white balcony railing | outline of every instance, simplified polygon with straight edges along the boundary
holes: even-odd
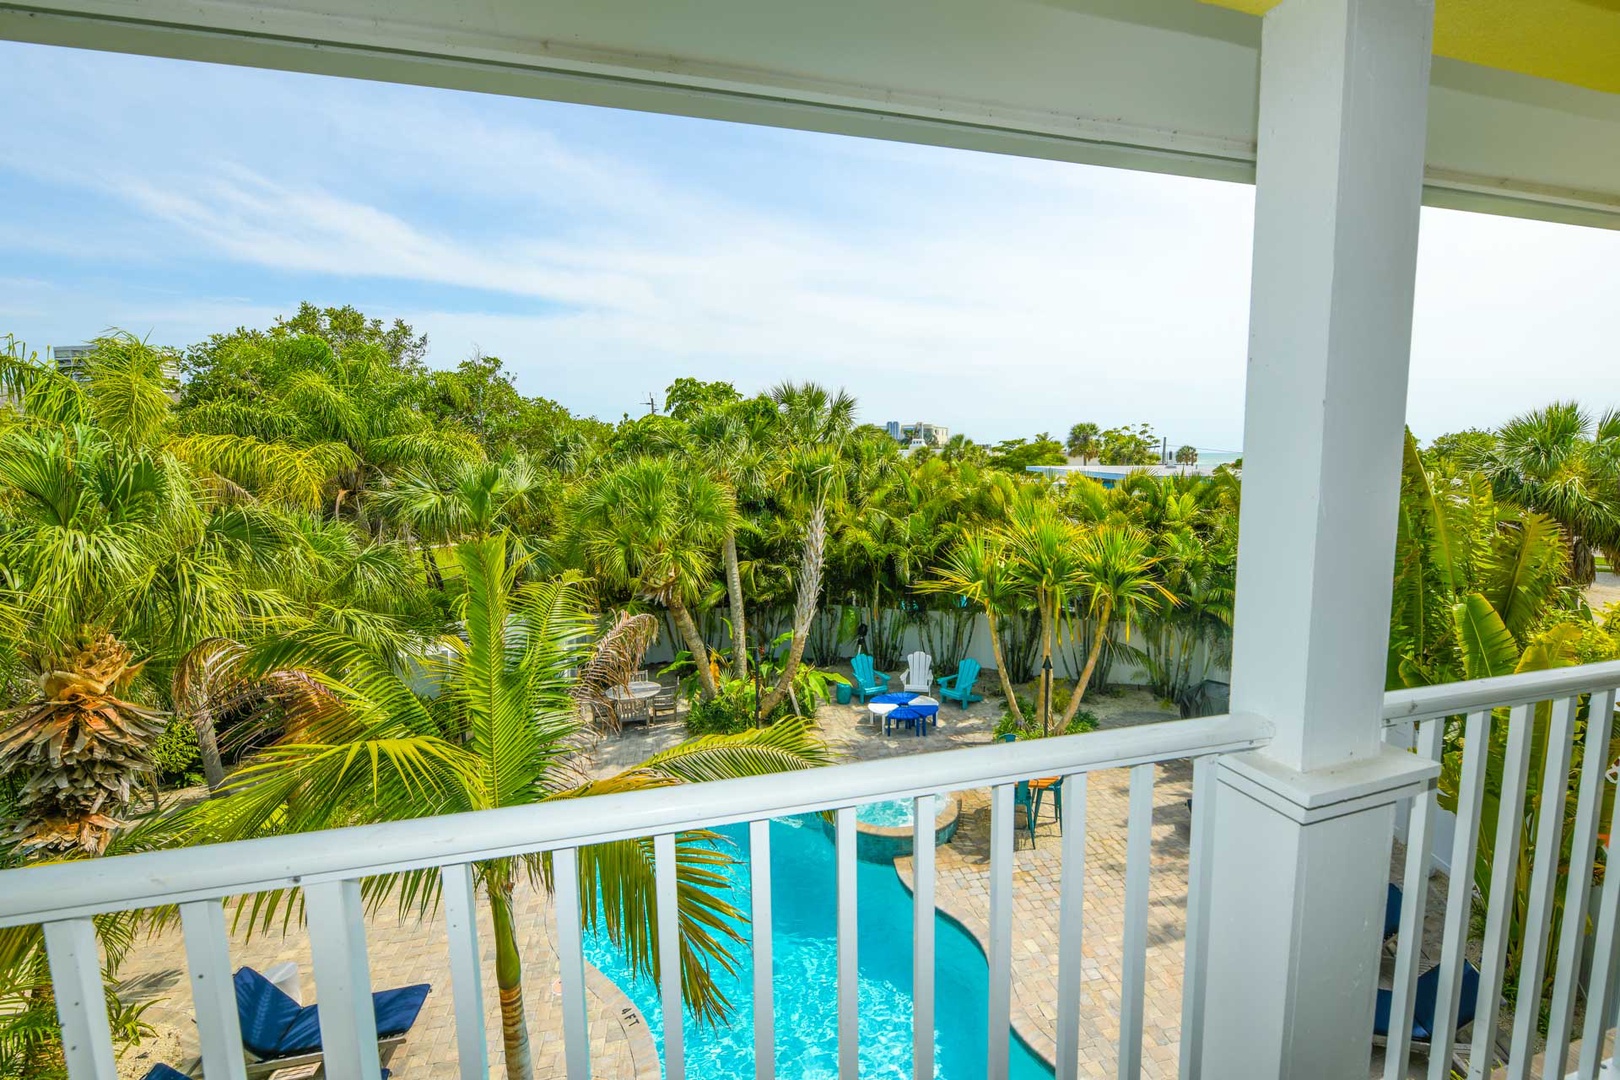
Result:
[[[837,999],[839,1076],[854,1079],[857,1065],[856,845],[855,806],[882,799],[915,798],[914,1075],[934,1076],[934,800],[956,790],[991,788],[988,1078],[1007,1076],[1011,1001],[1014,785],[1033,776],[1061,776],[1063,785],[1056,1056],[1059,1076],[1075,1075],[1080,1043],[1081,939],[1087,773],[1102,769],[1131,768],[1120,1030],[1120,1076],[1138,1075],[1141,1055],[1155,764],[1194,760],[1194,808],[1189,856],[1183,1013],[1186,1029],[1196,1032],[1202,985],[1199,965],[1212,761],[1217,755],[1258,748],[1271,736],[1267,722],[1251,716],[1219,716],[1088,734],[835,766],[801,774],[761,777],[592,798],[586,814],[578,802],[515,808],[22,869],[0,873],[0,927],[43,923],[72,1080],[116,1075],[92,916],[179,904],[203,1066],[210,1080],[245,1076],[222,899],[293,886],[303,888],[327,1074],[377,1080],[379,1067],[360,894],[360,879],[385,872],[438,867],[442,875],[460,1070],[465,1080],[486,1080],[488,1068],[471,864],[483,859],[543,851],[553,853],[567,1076],[583,1080],[591,1071],[576,859],[578,847],[613,839],[654,837],[658,896],[674,897],[674,837],[685,830],[750,823],[755,1035],[758,1076],[774,1076],[768,820],[821,810],[834,812],[837,874]],[[667,1080],[684,1077],[675,904],[658,904]],[[1196,1053],[1196,1039],[1183,1039],[1183,1063]]]
[[[363,877],[433,867],[441,872],[461,1076],[484,1078],[488,1064],[471,865],[483,859],[542,851],[553,852],[567,1075],[574,1080],[591,1075],[576,852],[582,845],[634,837],[653,837],[659,897],[675,892],[674,837],[682,831],[746,822],[750,827],[755,1039],[758,1076],[774,1076],[768,822],[777,816],[832,811],[837,871],[837,1000],[840,1076],[854,1078],[858,1061],[855,806],[878,800],[915,799],[914,1075],[934,1074],[934,800],[954,791],[990,787],[988,1078],[1007,1075],[1012,987],[1014,784],[1033,776],[1063,777],[1055,1052],[1058,1077],[1073,1077],[1079,1066],[1082,908],[1087,774],[1101,769],[1130,768],[1119,1032],[1119,1076],[1140,1074],[1155,764],[1192,759],[1194,800],[1188,864],[1181,1048],[1182,1076],[1197,1075],[1203,996],[1204,921],[1214,764],[1218,756],[1264,746],[1271,727],[1257,716],[1231,715],[830,767],[810,772],[597,797],[583,815],[578,803],[500,810],[0,872],[0,927],[43,923],[73,1080],[116,1075],[92,917],[106,913],[179,905],[204,1071],[213,1080],[245,1076],[223,907],[225,897],[302,887],[329,1074],[375,1080],[379,1070],[360,894]],[[1454,1026],[1465,958],[1478,955],[1481,980],[1468,1055],[1470,1078],[1492,1077],[1500,1057],[1509,1077],[1560,1076],[1578,1034],[1578,1076],[1596,1079],[1609,1033],[1620,916],[1620,887],[1604,888],[1592,913],[1585,869],[1569,873],[1563,894],[1563,926],[1555,957],[1548,956],[1561,850],[1574,868],[1590,867],[1612,824],[1602,814],[1620,662],[1388,694],[1383,711],[1388,738],[1439,761],[1450,729],[1464,744],[1456,778],[1459,811],[1448,860],[1456,879],[1441,913],[1438,990],[1427,1075],[1444,1080],[1459,1038]],[[1515,874],[1494,875],[1488,897],[1475,897],[1471,881],[1487,785],[1500,773],[1497,866],[1517,860],[1528,770],[1539,751],[1532,720],[1546,702],[1541,782],[1551,791],[1567,787],[1582,703],[1592,719],[1583,745],[1601,746],[1601,768],[1582,768],[1566,837],[1566,814],[1540,815],[1524,908],[1514,917]],[[1385,1075],[1405,1078],[1412,1064],[1411,1020],[1423,956],[1431,851],[1440,813],[1433,789],[1412,800]],[[659,904],[666,1077],[685,1076],[674,903]],[[1505,966],[1516,921],[1522,945],[1516,1010],[1505,1049],[1497,1039]],[[1549,967],[1554,974],[1545,1040],[1532,1001]],[[1470,944],[1470,919],[1482,901],[1486,917],[1482,942]],[[1585,971],[1586,1012],[1576,1033],[1577,998]],[[1493,767],[1487,751],[1493,729],[1502,750]]]
[[[1600,838],[1607,844],[1614,824],[1603,817],[1620,661],[1389,693],[1385,700],[1386,738],[1436,761],[1459,734],[1464,748],[1455,772],[1456,818],[1448,857],[1450,880],[1442,916],[1434,1020],[1427,1070],[1429,1080],[1447,1080],[1458,1040],[1456,1022],[1474,912],[1483,903],[1486,923],[1478,947],[1479,990],[1468,1048],[1468,1078],[1495,1077],[1499,1058],[1507,1078],[1563,1077],[1578,1035],[1577,1076],[1589,1080],[1599,1077],[1610,1021],[1620,903],[1620,878],[1606,880],[1596,912],[1589,912],[1590,880]],[[1385,1071],[1386,1078],[1410,1076],[1412,1023],[1428,907],[1428,882],[1440,809],[1433,788],[1411,800]],[[1566,812],[1535,815],[1532,863],[1527,884],[1518,873],[1492,873],[1487,897],[1476,895],[1473,875],[1488,787],[1498,791],[1492,868],[1515,866],[1520,858],[1531,764],[1540,754],[1540,791],[1569,792],[1576,735],[1583,746],[1598,749],[1581,764],[1572,820]],[[1521,943],[1510,1037],[1498,1038],[1507,961],[1513,939]],[[1560,863],[1568,852],[1556,958],[1547,955],[1553,936]],[[1553,984],[1544,1040],[1540,1034],[1540,1000],[1550,960]],[[1577,1034],[1574,1020],[1584,969],[1584,1019]],[[1581,704],[1587,704],[1586,729],[1577,733]],[[1492,765],[1492,736],[1503,752]]]

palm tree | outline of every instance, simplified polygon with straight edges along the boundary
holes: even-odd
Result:
[[[990,531],[973,531],[963,534],[948,553],[944,565],[937,570],[934,578],[920,583],[921,590],[944,592],[963,597],[981,608],[985,614],[1003,695],[1020,728],[1024,721],[1003,654],[997,619],[1000,614],[1015,609],[1023,596],[1007,555],[1005,538]]]
[[[0,712],[0,773],[19,777],[15,827],[9,841],[23,852],[99,855],[105,849],[138,782],[152,775],[151,748],[166,724],[163,715],[123,699],[142,665],[133,662],[128,649],[104,632],[46,662],[40,675],[36,699]]]
[[[1613,565],[1620,565],[1620,413],[1610,410],[1595,421],[1574,402],[1559,402],[1514,418],[1497,432],[1496,443],[1476,464],[1490,480],[1497,498],[1525,510],[1545,514],[1557,521],[1566,533],[1572,575],[1577,584],[1588,585],[1595,579],[1594,549],[1603,551]]]
[[[710,585],[715,552],[734,525],[736,512],[731,493],[707,474],[667,458],[636,458],[620,464],[588,484],[570,511],[572,539],[585,567],[606,583],[660,603],[669,611],[695,664],[701,692],[707,701],[715,696],[717,687],[707,648],[690,610]]]
[[[1096,456],[1100,448],[1100,428],[1096,423],[1084,422],[1071,426],[1065,446],[1066,452],[1071,456],[1080,457],[1085,464]]]
[[[1197,464],[1198,458],[1197,448],[1190,445],[1183,445],[1176,450],[1174,459],[1177,464],[1190,466]]]
[[[1053,659],[1061,629],[1060,616],[1069,598],[1080,585],[1081,571],[1078,559],[1080,530],[1062,516],[1051,502],[1030,498],[1016,505],[1005,528],[1006,550],[1010,558],[1012,576],[1025,595],[1033,600],[1040,620],[1042,669]],[[1044,678],[1037,693],[1036,712],[1043,720],[1043,730],[1049,726],[1050,705]]]
[[[1076,558],[1086,611],[1095,622],[1093,641],[1063,719],[1065,728],[1077,713],[1112,623],[1122,623],[1128,636],[1136,620],[1143,614],[1156,612],[1161,604],[1173,605],[1178,601],[1152,575],[1155,560],[1148,535],[1131,525],[1104,524],[1083,532],[1077,547]]]
[[[712,475],[730,490],[735,501],[758,498],[765,493],[770,469],[769,432],[760,430],[753,402],[741,402],[702,411],[688,424],[696,455]],[[741,514],[734,517],[724,536],[722,551],[731,622],[733,676],[745,679],[748,674],[747,617],[737,540],[738,529],[743,521]]]
[[[769,396],[779,409],[785,441],[790,445],[803,446],[827,443],[839,444],[853,433],[856,400],[844,390],[831,391],[813,382],[798,383],[783,382],[771,389]]]
[[[509,557],[506,538],[498,534],[459,545],[456,555],[465,575],[463,638],[447,639],[454,652],[437,673],[441,696],[433,703],[421,698],[394,666],[339,634],[313,633],[262,650],[257,661],[264,671],[303,670],[327,691],[285,703],[295,729],[232,775],[222,797],[189,810],[197,835],[218,840],[520,805],[821,765],[829,756],[807,721],[786,722],[740,735],[692,739],[604,780],[582,780],[573,762],[587,732],[586,711],[638,666],[655,624],[650,615],[625,617],[593,645],[596,622],[576,581],[519,584],[521,566]],[[585,925],[601,925],[639,972],[658,973],[651,840],[624,840],[581,849],[579,866]],[[679,838],[677,860],[683,991],[689,1007],[707,1022],[723,1017],[730,1007],[709,976],[710,964],[731,965],[723,916],[734,915],[715,869],[724,859],[704,833]],[[550,884],[549,859],[528,856],[488,860],[475,868],[493,919],[507,1076],[527,1080],[532,1069],[525,1023],[513,895],[519,880]],[[410,875],[396,875],[378,887],[425,911],[433,904],[432,890]]]

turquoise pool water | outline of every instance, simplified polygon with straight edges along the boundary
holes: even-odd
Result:
[[[863,804],[857,808],[857,820],[862,823],[883,827],[905,827],[914,824],[914,800],[890,800]]]
[[[790,819],[771,822],[775,1007],[778,1075],[827,1080],[837,1077],[835,866],[833,844],[816,821]],[[904,1080],[911,1077],[912,989],[912,899],[891,864],[858,864],[858,910],[860,1074],[863,1079]],[[953,921],[936,915],[936,1080],[968,1080],[984,1076],[988,1042],[986,958],[973,939]],[[688,1017],[684,1029],[688,1075],[706,1080],[754,1080],[751,962],[744,950],[735,977],[719,973],[725,993],[737,1006],[731,1026],[701,1028]],[[643,1014],[661,1054],[664,1027],[657,989],[650,979],[633,979],[621,954],[603,937],[586,937],[586,958],[624,989]],[[739,826],[720,829],[742,860],[732,869],[734,906],[745,913],[749,909],[747,829]],[[1054,1072],[1014,1035],[1011,1040],[1011,1080],[1050,1080]]]

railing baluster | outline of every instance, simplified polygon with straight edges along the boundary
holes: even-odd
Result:
[[[1599,901],[1580,1055],[1576,1075],[1582,1080],[1597,1080],[1603,1068],[1602,1055],[1611,1017],[1611,1006],[1616,997],[1615,976],[1616,945],[1620,938],[1620,866],[1613,860],[1620,851],[1615,844],[1616,806],[1611,802],[1609,819],[1605,824],[1609,838],[1606,847],[1604,883]],[[1605,745],[1602,762],[1605,773],[1609,765],[1608,750]]]
[[[1062,779],[1062,825],[1059,918],[1056,1065],[1056,1080],[1077,1080],[1079,1060],[1079,1016],[1083,963],[1084,899],[1087,777],[1083,772]]]
[[[775,1068],[774,983],[770,849],[770,820],[750,821],[750,870],[753,983],[755,1070],[756,1080],[774,1080]]]
[[[1469,1060],[1469,1080],[1484,1080],[1494,1069],[1496,1029],[1510,930],[1515,881],[1512,869],[1518,856],[1533,723],[1533,706],[1523,705],[1513,707],[1508,722],[1497,826],[1484,934],[1481,946],[1481,973],[1479,983],[1479,1002],[1473,1026]]]
[[[1540,1015],[1540,1006],[1551,918],[1555,900],[1567,787],[1572,751],[1572,738],[1577,699],[1572,697],[1553,702],[1547,734],[1527,917],[1524,924],[1515,1015],[1508,1068],[1508,1080],[1528,1080]]]
[[[836,990],[838,1021],[837,1031],[839,1074],[841,1080],[858,1080],[859,1067],[857,909],[857,853],[856,810],[851,806],[835,810],[835,853],[837,884],[837,986]]]
[[[660,995],[664,1032],[664,1060],[666,1080],[684,1080],[685,1072],[680,950],[678,883],[676,867],[676,835],[664,832],[654,837]]]
[[[1422,956],[1423,931],[1427,905],[1431,839],[1438,791],[1429,786],[1411,799],[1406,840],[1406,855],[1403,882],[1403,900],[1397,939],[1397,952],[1385,1060],[1385,1080],[1399,1080],[1407,1075],[1411,1046],[1411,1032],[1417,980]],[[1440,760],[1446,719],[1437,717],[1417,724],[1417,753],[1431,761]]]
[[[1005,1080],[1010,1066],[1011,954],[1011,898],[1014,836],[1014,784],[1000,784],[992,787],[989,882],[988,999],[988,1025],[987,1080]],[[1032,802],[1026,812],[1034,813]]]
[[[204,1074],[211,1080],[243,1080],[246,1068],[229,953],[229,944],[222,902],[217,899],[180,904],[183,936]]]
[[[1132,766],[1130,784],[1125,893],[1125,916],[1122,963],[1118,1076],[1123,1080],[1135,1080],[1141,1072],[1147,933],[1155,764]]]
[[[936,796],[923,794],[914,800],[913,875],[914,937],[913,988],[914,1013],[913,1026],[913,1077],[934,1077],[935,991],[935,844]]]
[[[489,1068],[476,911],[476,889],[471,865],[453,864],[440,869],[451,971],[459,1067],[462,1080],[488,1080]]]
[[[109,1080],[117,1075],[103,985],[101,963],[93,920],[87,917],[46,923],[43,927],[65,1058],[71,1080]]]
[[[1182,1022],[1180,1040],[1180,1077],[1184,1080],[1197,1080],[1201,1075],[1202,1042],[1206,977],[1209,889],[1213,863],[1209,852],[1216,788],[1213,775],[1216,760],[1207,756],[1194,759],[1192,804],[1189,837],[1188,891],[1185,924]]]
[[[1576,990],[1584,946],[1587,907],[1598,834],[1613,720],[1614,690],[1591,694],[1571,850],[1544,1061],[1543,1076],[1564,1076],[1572,1025]],[[1600,990],[1597,999],[1600,1012],[1602,979],[1594,969],[1593,988]]]
[[[1470,919],[1472,912],[1474,869],[1482,813],[1492,716],[1488,710],[1469,713],[1465,722],[1463,756],[1457,802],[1456,822],[1448,873],[1448,884],[1434,1024],[1429,1055],[1428,1080],[1449,1080]]]
[[[305,887],[305,905],[317,994],[322,1051],[327,1070],[335,1076],[380,1080],[380,1067],[375,1014],[372,1001],[361,890],[358,880],[321,882]]]
[[[572,848],[560,848],[553,853],[554,904],[557,922],[557,948],[562,996],[565,1061],[567,1080],[589,1080],[591,1074],[587,996],[581,926],[580,889],[577,850]]]

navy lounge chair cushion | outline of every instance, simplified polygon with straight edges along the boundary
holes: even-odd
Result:
[[[187,1075],[164,1063],[157,1063],[144,1075],[143,1080],[192,1080]]]
[[[259,1058],[270,1059],[320,1051],[321,1045],[317,1005],[300,1006],[256,971],[243,966],[234,977],[243,1044]],[[404,1034],[412,1026],[431,988],[429,984],[414,985],[372,993],[379,1039]]]
[[[1414,1041],[1425,1042],[1432,1038],[1440,968],[1434,967],[1419,977],[1417,983],[1412,1032]],[[1479,971],[1465,959],[1455,1031],[1471,1023],[1476,1013],[1479,982]],[[1377,993],[1374,1033],[1379,1036],[1388,1037],[1393,998],[1393,990],[1379,989]]]
[[[1387,940],[1397,934],[1399,928],[1403,897],[1401,889],[1393,883],[1389,883],[1386,899],[1386,908],[1384,916],[1383,938]]]

